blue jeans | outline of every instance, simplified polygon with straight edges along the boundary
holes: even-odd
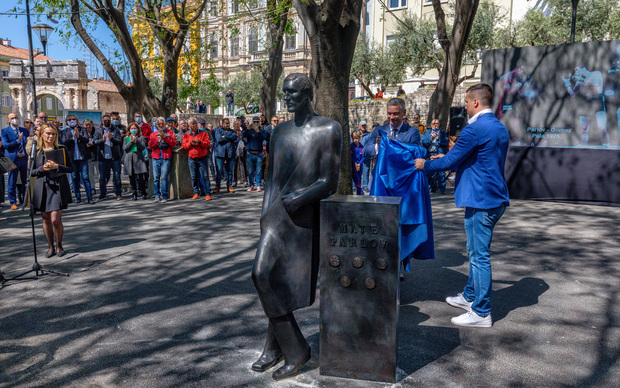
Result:
[[[227,110],[228,116],[232,116],[234,113],[234,103],[227,103]]]
[[[227,185],[232,187],[233,181],[234,167],[235,163],[233,158],[229,159],[220,157],[216,157],[217,168],[216,183],[216,187],[219,188],[221,183],[222,177],[227,180]]]
[[[165,159],[161,158],[159,159],[153,159],[153,172],[154,194],[155,197],[159,197],[162,199],[168,199],[168,182],[169,174],[171,163],[171,159]]]
[[[465,210],[464,224],[467,238],[467,249],[469,257],[469,277],[468,282],[464,289],[463,294],[464,298],[468,301],[473,301],[472,310],[477,314],[484,317],[490,315],[491,308],[492,276],[490,258],[490,249],[493,232],[494,227],[504,213],[505,209],[504,204],[502,206],[490,209],[479,209],[467,207]]]
[[[258,188],[261,184],[262,180],[262,165],[264,156],[261,151],[258,155],[254,155],[248,151],[246,158],[246,160],[248,171],[249,186]]]
[[[18,168],[8,172],[8,199],[11,205],[16,204],[18,199],[21,204],[24,200],[24,191],[25,185],[28,179],[27,177],[28,169],[28,158],[25,156],[17,157],[15,158],[14,163]],[[18,175],[20,175],[21,182],[18,186],[17,181]]]
[[[216,162],[214,153],[210,153],[208,157],[209,160],[208,163],[210,171],[212,177],[216,177],[217,173],[216,172]]]
[[[211,195],[211,190],[208,172],[208,156],[206,156],[202,158],[188,158],[188,162],[192,183],[192,187],[195,194],[200,195],[202,191],[200,181],[204,184],[206,195]]]
[[[362,164],[362,189],[365,190],[369,190],[368,185],[370,173],[370,166],[371,162],[370,158],[365,158]]]
[[[87,160],[73,160],[73,164],[74,170],[71,174],[71,181],[74,194],[76,199],[80,201],[81,197],[80,190],[81,182],[83,182],[87,198],[90,200],[92,199],[92,191],[89,176],[89,166]]]
[[[112,170],[115,193],[117,196],[121,196],[122,192],[121,173],[121,160],[116,160],[107,159],[99,162],[99,168],[100,176],[99,180],[100,190],[100,197],[105,197],[107,193],[107,185],[109,181],[110,177],[110,173]]]

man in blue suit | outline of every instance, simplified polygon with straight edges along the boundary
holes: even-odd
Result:
[[[18,210],[17,202],[23,203],[24,197],[24,188],[27,181],[27,163],[28,159],[25,151],[27,140],[29,133],[27,129],[19,126],[19,122],[16,113],[10,113],[8,116],[8,126],[2,129],[0,138],[5,151],[5,155],[18,167],[8,173],[8,197],[12,210]],[[17,184],[18,173],[21,179],[21,184]]]
[[[449,143],[448,135],[446,131],[441,130],[439,120],[435,118],[432,121],[430,130],[426,131],[421,141],[423,147],[428,151],[428,155],[433,156],[447,152]],[[445,170],[433,173],[427,173],[427,177],[429,184],[430,192],[436,192],[438,187],[441,194],[445,194],[446,186],[446,177]]]
[[[222,120],[222,127],[215,129],[214,137],[217,144],[215,148],[215,152],[217,168],[216,183],[216,187],[213,191],[214,194],[220,192],[220,185],[223,177],[227,182],[228,192],[233,193],[234,190],[232,186],[233,182],[234,164],[236,151],[239,139],[235,131],[230,128],[230,121],[227,117]]]
[[[364,147],[362,152],[365,159],[371,160],[378,152],[378,143],[382,134],[401,142],[411,144],[420,145],[420,135],[418,129],[413,127],[402,121],[406,113],[405,102],[400,98],[391,98],[387,104],[387,115],[389,120],[388,124],[381,126],[375,128],[372,133],[365,138],[363,143]]]
[[[465,101],[469,120],[459,139],[447,154],[433,156],[430,160],[416,159],[416,169],[428,172],[456,170],[455,191],[455,202],[457,207],[465,207],[465,227],[469,260],[469,280],[462,293],[446,299],[447,304],[465,309],[466,313],[451,319],[452,323],[460,326],[479,327],[492,327],[491,306],[491,287],[492,279],[490,257],[490,246],[494,227],[509,204],[509,196],[504,174],[504,169],[509,140],[508,130],[494,115],[491,109],[493,93],[491,87],[485,84],[476,84],[467,90]]]

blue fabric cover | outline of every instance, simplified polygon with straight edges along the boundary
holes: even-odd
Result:
[[[389,138],[382,134],[381,141],[374,171],[374,176],[369,195],[401,197],[400,222],[400,245],[401,259],[404,263],[405,270],[409,271],[410,259],[434,259],[434,246],[431,203],[426,175],[423,171],[415,170],[415,158],[426,158],[427,151],[419,145],[403,143]]]

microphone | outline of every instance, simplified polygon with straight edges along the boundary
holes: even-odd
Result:
[[[35,139],[34,138],[32,142],[31,155],[31,160],[33,160],[34,159],[36,154],[37,140]]]

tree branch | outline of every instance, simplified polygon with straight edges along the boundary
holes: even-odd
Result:
[[[443,50],[446,52],[449,50],[450,44],[447,34],[445,16],[445,14],[441,6],[440,0],[432,0],[437,27],[437,33],[439,42]]]
[[[314,0],[293,0],[294,5],[305,28],[307,32],[309,38],[317,34],[317,27],[318,27],[314,21],[314,17],[318,11],[318,6]]]
[[[459,85],[466,80],[474,78],[478,67],[479,66],[479,62],[476,60],[472,71],[469,75],[465,75],[459,78],[457,82],[457,86]]]

